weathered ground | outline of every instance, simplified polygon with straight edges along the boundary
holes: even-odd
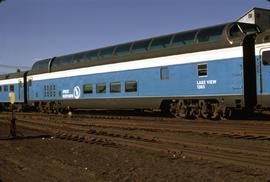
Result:
[[[270,175],[264,170],[204,160],[190,158],[184,156],[180,158],[175,158],[169,154],[153,152],[146,150],[127,147],[114,145],[102,145],[64,140],[48,137],[50,138],[31,138],[20,140],[0,140],[0,181],[49,181],[270,181]],[[9,126],[4,124],[0,124],[0,138],[4,138],[8,136]],[[45,133],[18,128],[25,136],[37,136]]]

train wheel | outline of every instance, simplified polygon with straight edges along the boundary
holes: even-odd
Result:
[[[169,111],[168,109],[170,115],[172,115],[174,117],[179,118],[180,116],[180,111],[179,113],[180,110],[179,109],[180,105],[179,107],[179,102],[172,102],[174,103],[170,103],[169,107]]]
[[[178,113],[179,117],[184,118],[186,118],[188,115],[188,111],[189,113],[188,108],[185,104],[184,106],[184,103],[180,103],[178,109]]]
[[[219,103],[214,103],[216,104],[212,104],[212,114],[211,119],[218,120],[225,120],[224,116],[226,115],[224,114],[226,109],[224,109],[223,105]]]
[[[170,107],[170,111],[171,115],[177,118],[179,118],[194,119],[198,118],[199,112],[197,108],[193,106],[189,106],[185,104],[183,103],[185,102],[174,102],[176,103],[171,103]]]
[[[170,103],[169,108],[170,108],[169,110],[169,114],[174,117],[179,118],[185,118],[187,116],[188,112],[188,108],[181,102],[177,101],[178,102],[174,102]]]
[[[226,108],[224,113],[224,117],[227,119],[231,118],[233,116],[233,112],[234,112],[232,108]]]
[[[199,103],[197,107],[198,109],[198,118],[207,119],[209,119],[209,104],[207,103],[203,100],[202,100],[200,101],[199,102]]]

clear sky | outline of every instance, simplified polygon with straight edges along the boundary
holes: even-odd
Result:
[[[270,3],[265,0],[7,0],[0,4],[0,73],[15,71],[11,69],[1,67],[1,65],[14,65],[27,66],[31,67],[36,60],[58,56],[92,49],[151,37],[171,33],[234,21],[246,12],[254,7],[270,9]]]

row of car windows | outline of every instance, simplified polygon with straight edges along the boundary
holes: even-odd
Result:
[[[0,86],[0,92],[9,92],[14,91],[14,85],[3,85],[5,86]]]
[[[45,85],[44,88],[44,94],[42,94],[46,97],[49,97],[56,96],[56,86],[54,85]],[[126,81],[125,84],[125,92],[137,92],[137,82],[135,81]],[[207,76],[208,74],[207,64],[201,64],[197,65],[198,75],[199,77],[203,76]],[[121,82],[111,82],[110,85],[110,93],[120,93],[121,91]],[[163,80],[168,80],[169,78],[169,71],[168,67],[161,67],[160,70],[160,79]],[[105,83],[100,83],[96,84],[96,93],[106,93],[106,83],[104,82]],[[85,84],[83,87],[84,94],[92,94],[93,92],[93,84]],[[4,85],[6,86],[0,86],[0,92],[5,91],[3,92],[14,91],[14,85],[10,85],[10,90],[8,89],[8,85]],[[32,84],[32,81],[28,81],[29,86],[33,85]],[[21,87],[22,83],[18,85]]]
[[[1,86],[0,84],[0,92],[10,92],[14,91],[14,85],[5,85]],[[22,80],[21,82],[20,80],[18,84],[19,88],[22,88],[23,86]]]
[[[130,92],[137,92],[138,88],[137,81],[126,81],[125,84],[125,92],[129,93]],[[111,82],[109,86],[110,88],[110,93],[121,93],[121,82]],[[106,88],[106,84],[105,82],[103,83],[99,83],[95,84],[96,88],[96,93],[99,94],[105,94],[107,89]],[[93,94],[93,84],[89,83],[90,84],[84,84],[83,87],[83,93],[86,94]]]

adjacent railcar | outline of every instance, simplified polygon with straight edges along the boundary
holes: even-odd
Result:
[[[270,30],[267,31],[260,34],[256,37],[256,44],[255,48],[256,54],[256,64],[257,72],[256,76],[257,84],[257,88],[258,98],[257,96],[258,104],[263,108],[269,108],[270,104],[270,80],[269,82],[270,76]]]
[[[15,93],[15,103],[20,109],[22,105],[25,101],[25,93],[26,93],[24,89],[25,89],[25,72],[17,72],[19,73],[15,73],[3,75],[0,76],[0,101],[1,99],[0,106],[0,110],[1,110],[8,107],[10,103],[10,93],[13,92]]]
[[[230,111],[236,108],[241,109],[253,110],[257,105],[257,95],[255,53],[255,35],[259,33],[259,29],[256,25],[233,22],[216,26],[157,37],[139,41],[63,56],[39,61],[34,64],[27,77],[27,99],[33,105],[40,108],[53,110],[66,107],[94,109],[160,109],[165,112],[169,112],[175,115],[200,115],[209,114],[214,115]]]

